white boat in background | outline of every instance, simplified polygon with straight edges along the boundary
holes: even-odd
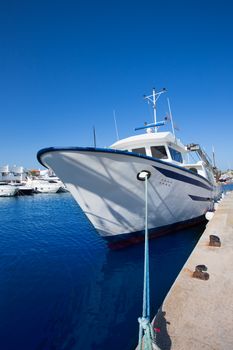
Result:
[[[46,148],[39,151],[37,157],[41,164],[52,169],[65,184],[72,195],[100,235],[111,242],[137,242],[143,238],[144,226],[144,184],[139,175],[143,171],[148,173],[148,225],[150,237],[157,236],[179,228],[195,224],[204,220],[206,211],[214,210],[214,202],[218,197],[220,191],[216,184],[214,176],[215,169],[206,155],[198,145],[185,146],[176,137],[174,132],[158,132],[158,128],[166,123],[165,119],[158,123],[156,115],[156,101],[164,91],[156,92],[154,89],[152,95],[145,97],[153,106],[155,122],[136,129],[147,129],[146,133],[117,141],[108,148],[85,148],[81,147],[61,148]],[[196,153],[199,157],[197,161],[190,163],[187,157],[189,152]]]
[[[17,194],[18,196],[33,195],[34,191],[33,187],[28,185],[26,185],[28,184],[24,182],[22,183],[15,183],[11,184],[13,183],[9,184],[17,189]]]
[[[4,184],[5,183],[0,183],[0,197],[11,197],[16,195],[18,190],[17,188],[10,185]]]
[[[68,192],[68,190],[65,185],[57,176],[53,175],[51,176],[49,176],[41,177],[40,180],[46,181],[50,183],[51,184],[55,184],[59,185],[58,191],[56,192]]]
[[[3,166],[0,166],[0,184],[5,185],[12,186],[8,189],[13,193],[15,191],[11,189],[17,189],[16,194],[20,196],[29,195],[36,193],[49,193],[66,192],[67,190],[65,186],[58,177],[57,177],[49,170],[27,170],[22,166],[12,166],[7,165]],[[2,189],[2,193],[4,192]]]
[[[42,179],[30,179],[30,177],[27,181],[27,185],[33,188],[33,191],[36,193],[56,193],[60,190],[61,184],[55,181],[49,181]]]

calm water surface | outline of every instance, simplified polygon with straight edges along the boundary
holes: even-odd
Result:
[[[138,327],[137,318],[142,314],[143,264],[143,243],[123,250],[111,251],[106,244],[97,234],[69,194],[43,195],[38,194],[30,197],[0,198],[0,350],[7,350],[82,350],[120,350],[133,350],[138,341]],[[203,225],[192,229],[181,231],[175,234],[150,241],[151,263],[151,299],[152,307],[151,314],[154,315],[203,230]]]

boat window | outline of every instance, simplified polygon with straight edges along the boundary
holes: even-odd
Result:
[[[152,145],[151,150],[152,157],[160,159],[166,159],[168,158],[167,153],[165,147],[166,146],[153,146]]]
[[[180,152],[170,147],[169,146],[170,155],[171,153],[171,158],[176,161],[182,163],[183,161],[182,156]]]
[[[145,148],[135,148],[137,149],[132,149],[132,153],[133,152],[143,155],[146,155],[146,151]]]
[[[190,170],[190,171],[194,173],[198,174],[198,170],[196,168],[192,167],[188,169]]]

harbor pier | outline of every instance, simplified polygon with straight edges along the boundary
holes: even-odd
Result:
[[[156,333],[156,344],[162,350],[222,350],[233,349],[233,239],[233,192],[226,194],[219,204],[213,218],[209,221],[205,230],[189,258],[182,269],[166,297],[162,305],[153,321],[153,327]]]

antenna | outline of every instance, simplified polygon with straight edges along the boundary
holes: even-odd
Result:
[[[213,162],[213,166],[216,167],[215,153],[214,146],[212,146],[212,150]]]
[[[94,146],[96,149],[96,137],[95,126],[93,126],[93,136]]]
[[[119,136],[117,124],[115,110],[113,110],[114,124],[115,122],[115,128],[117,140],[119,140]]]
[[[170,104],[169,98],[167,98],[168,107],[169,111],[169,114],[171,122],[173,135],[175,136],[175,141],[176,139],[176,138],[174,126],[172,114]]]
[[[156,92],[155,88],[153,88],[152,95],[144,96],[145,99],[148,100],[149,103],[152,103],[154,118],[154,124],[158,123],[157,122],[156,107],[156,103],[160,96],[162,94],[166,92],[166,90],[164,87],[161,91],[157,92]],[[155,126],[155,130],[157,131],[157,129]]]

